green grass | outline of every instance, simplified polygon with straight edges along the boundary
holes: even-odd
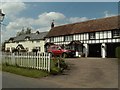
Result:
[[[18,67],[14,66],[10,66],[2,65],[2,71],[4,71],[16,74],[29,77],[36,78],[40,78],[48,76],[50,74],[48,72],[41,70],[31,69]]]

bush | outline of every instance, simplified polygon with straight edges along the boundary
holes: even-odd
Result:
[[[55,74],[53,75],[60,74],[62,72],[64,72],[62,71],[68,67],[64,60],[61,58],[52,58],[51,61],[51,74]]]
[[[119,58],[120,58],[120,47],[117,47],[116,50],[116,57]]]

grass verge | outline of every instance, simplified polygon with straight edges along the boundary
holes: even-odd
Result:
[[[50,74],[47,72],[42,70],[38,70],[25,68],[18,67],[14,66],[10,66],[2,65],[2,71],[13,73],[19,75],[30,77],[35,78],[40,78],[48,76]]]

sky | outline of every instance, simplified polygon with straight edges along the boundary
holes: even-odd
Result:
[[[56,26],[73,23],[78,22],[83,22],[89,20],[101,18],[104,18],[114,16],[118,14],[118,3],[116,2],[22,2],[18,0],[16,0],[20,2],[2,2],[0,5],[0,9],[1,7],[6,16],[5,17],[4,22],[2,23],[6,25],[2,25],[2,42],[3,42],[11,37],[13,37],[17,35],[15,34],[23,29],[21,28],[25,28],[29,27],[32,28],[32,32],[40,31],[41,32],[45,31],[49,31],[51,27],[50,28],[52,20],[54,20],[55,26]]]

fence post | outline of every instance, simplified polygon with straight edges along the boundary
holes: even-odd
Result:
[[[58,57],[58,68],[60,68],[60,61]]]
[[[50,66],[51,63],[50,62],[51,56],[50,58],[50,53],[48,53],[48,72],[50,72],[51,64]]]
[[[12,53],[12,61],[11,59],[12,63],[10,64],[15,65],[15,53]]]

